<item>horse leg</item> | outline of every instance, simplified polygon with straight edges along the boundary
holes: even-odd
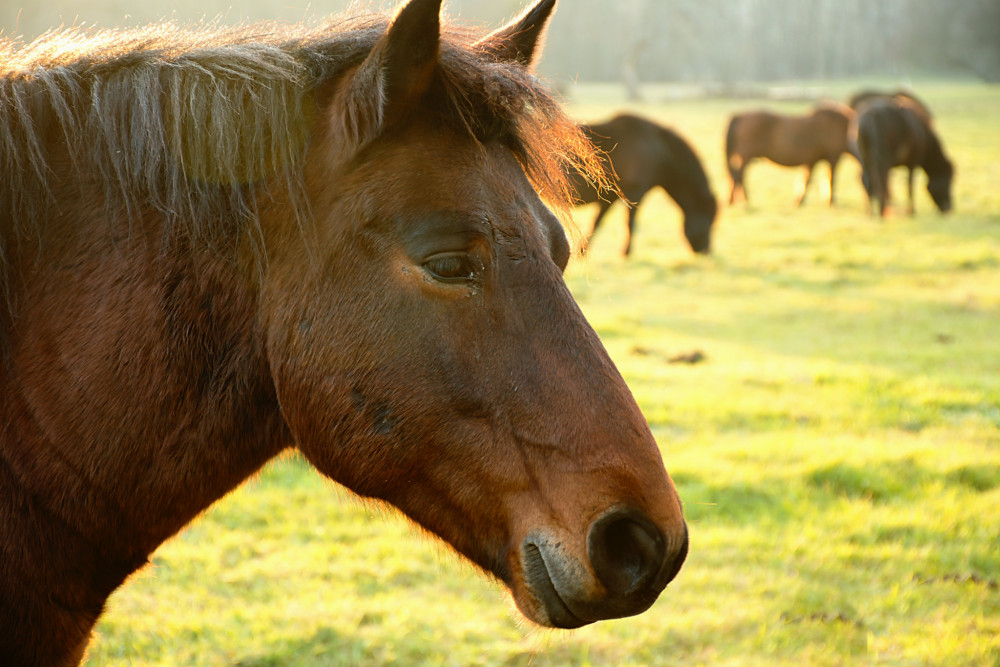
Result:
[[[590,240],[596,232],[606,214],[613,202],[602,198],[598,200],[599,210],[590,233],[587,237],[586,244],[584,247],[584,253],[589,246]]]
[[[738,193],[742,198],[746,203],[746,195],[743,180],[744,171],[746,164],[740,157],[733,155],[729,161],[729,170],[732,182],[732,186],[729,201],[730,206],[735,203]]]
[[[745,206],[749,205],[748,197],[745,185],[745,170],[749,163],[743,163],[743,165],[736,170],[735,175],[736,180],[733,182],[738,185],[734,185],[734,192],[738,189],[739,196]]]
[[[628,210],[627,233],[627,237],[625,247],[623,253],[625,257],[629,256],[631,249],[632,238],[635,226],[635,222],[638,206],[638,202],[635,202]]]
[[[813,170],[815,163],[806,166],[806,171],[799,187],[800,189],[798,201],[797,203],[798,207],[802,207],[806,198],[807,189],[810,183]]]
[[[914,181],[915,171],[913,167],[908,167],[908,180],[907,184],[908,188],[908,194],[909,202],[908,213],[911,217],[915,215],[914,188]]]
[[[830,170],[829,183],[829,207],[833,207],[835,203],[835,171],[839,160],[839,156],[828,161]]]

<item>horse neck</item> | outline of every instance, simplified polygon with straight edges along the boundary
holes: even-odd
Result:
[[[696,156],[690,148],[665,130],[661,130],[664,139],[675,159],[671,160],[669,166],[662,169],[659,175],[659,184],[676,202],[686,214],[703,210],[711,200],[714,204],[714,198],[707,177]]]
[[[943,147],[935,132],[929,127],[925,125],[925,148],[923,164],[924,169],[929,175],[933,175],[943,173],[949,168],[950,162],[944,154]]]
[[[47,237],[21,247],[12,264],[17,269],[15,326],[8,332],[9,354],[0,381],[0,464],[7,472],[0,484],[0,542],[11,550],[0,557],[11,577],[0,585],[20,587],[7,595],[35,602],[53,599],[81,618],[95,617],[105,598],[167,538],[258,469],[289,442],[269,377],[253,285],[235,260],[193,248],[182,239],[164,248],[162,223],[154,216],[132,221],[119,220],[109,233],[103,205],[91,210],[89,202],[101,199],[72,191],[53,207],[62,213],[49,224]],[[0,628],[9,621],[0,614]]]

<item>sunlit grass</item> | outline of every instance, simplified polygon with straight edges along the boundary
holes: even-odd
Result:
[[[646,614],[568,632],[541,630],[521,623],[502,590],[391,512],[358,503],[294,458],[283,460],[222,502],[155,554],[152,564],[112,598],[91,650],[91,665],[356,665],[383,664],[505,665],[988,665],[1000,663],[1000,218],[1000,89],[929,81],[923,89],[948,150],[958,165],[955,212],[946,218],[935,213],[921,181],[916,218],[897,215],[884,222],[868,217],[854,162],[840,165],[837,209],[828,210],[815,191],[802,211],[793,207],[794,170],[760,164],[748,171],[752,208],[722,208],[712,258],[693,258],[681,240],[678,209],[663,194],[651,194],[641,210],[632,259],[619,258],[624,213],[610,220],[595,238],[589,256],[570,265],[566,279],[628,381],[650,422],[686,506],[692,552],[680,576]],[[635,110],[682,130],[700,153],[720,199],[728,194],[721,137],[730,112],[759,103],[721,100],[652,101]],[[575,98],[580,117],[610,116],[612,104]],[[698,351],[701,363],[671,363],[672,358]],[[579,209],[578,224],[588,227],[594,209]],[[846,95],[848,83],[831,88]]]

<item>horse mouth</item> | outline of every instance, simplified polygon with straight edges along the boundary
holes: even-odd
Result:
[[[580,618],[574,614],[559,594],[553,582],[540,549],[537,545],[530,543],[525,543],[522,550],[525,580],[537,600],[547,616],[546,624],[556,628],[569,629],[578,628],[591,622]]]
[[[595,520],[587,531],[585,555],[582,559],[567,549],[567,536],[543,531],[528,533],[519,546],[521,580],[511,587],[517,605],[527,618],[540,625],[554,628],[573,629],[599,620],[632,616],[648,609],[681,568],[688,551],[687,527],[681,520],[668,534],[642,513],[626,507],[613,507]]]

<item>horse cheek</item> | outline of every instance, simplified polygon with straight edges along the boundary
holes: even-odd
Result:
[[[331,390],[338,385],[338,363],[332,352],[336,347],[337,329],[330,320],[336,316],[328,309],[320,309],[317,304],[331,304],[314,285],[286,283],[280,279],[280,271],[272,265],[275,275],[265,290],[263,301],[268,362],[282,416],[291,431],[295,444],[311,458],[324,459],[315,451],[306,452],[311,443],[323,440],[321,433],[337,429],[338,414],[346,412],[350,400],[341,396],[341,405],[331,399],[337,395]],[[297,294],[299,298],[289,299],[289,294]]]

